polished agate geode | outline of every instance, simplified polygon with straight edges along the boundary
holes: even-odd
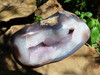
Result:
[[[51,16],[47,18],[40,21],[34,23],[27,27],[23,28],[17,32],[12,36],[11,41],[12,46],[15,57],[23,64],[29,66],[40,66],[49,63],[59,61],[69,56],[79,49],[83,45],[86,43],[90,36],[90,31],[88,27],[85,22],[84,22],[78,17],[74,14],[63,10],[61,11],[59,11]]]

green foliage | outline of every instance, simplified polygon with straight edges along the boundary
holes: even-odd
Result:
[[[98,27],[93,27],[91,30],[91,43],[93,46],[93,43],[100,40],[100,35]]]
[[[72,13],[73,12],[77,15],[85,22],[86,22],[89,27],[91,31],[91,35],[89,40],[88,43],[93,47],[97,49],[99,54],[100,54],[100,23],[98,19],[94,19],[93,17],[93,13],[86,10],[87,8],[86,9],[87,1],[85,0],[65,0],[64,3],[70,3],[70,5],[71,5],[75,4],[76,6],[76,7],[72,9]],[[84,10],[85,10],[85,11],[84,12]]]
[[[36,17],[34,21],[35,22],[36,22],[43,19],[43,17],[39,16],[40,17]]]
[[[99,54],[100,54],[100,45],[96,42],[99,42],[100,44],[100,23],[98,19],[90,18],[87,20],[87,23],[89,27],[91,30],[91,37],[90,42],[91,46],[97,49]]]
[[[72,1],[70,0],[65,0],[64,3]]]

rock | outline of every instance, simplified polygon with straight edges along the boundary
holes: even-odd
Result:
[[[99,56],[96,49],[95,49],[89,45],[88,46],[84,45],[82,45],[84,46],[80,48],[77,52],[72,55],[75,56],[87,56],[98,57]]]
[[[6,35],[9,34],[13,35],[11,34],[13,34],[24,27],[26,26],[24,25],[13,25],[15,26],[11,26],[10,28],[6,33]]]
[[[94,64],[90,66],[89,66],[86,71],[88,72],[84,75],[100,75],[100,65],[98,64]]]
[[[0,21],[7,21],[11,19],[20,17],[24,17],[29,15],[35,11],[37,7],[36,6],[36,0],[0,0]]]
[[[48,0],[46,3],[41,6],[35,11],[35,15],[38,16],[42,16],[40,17],[46,18],[50,16],[60,10],[63,10],[62,6],[56,1],[58,0]]]

